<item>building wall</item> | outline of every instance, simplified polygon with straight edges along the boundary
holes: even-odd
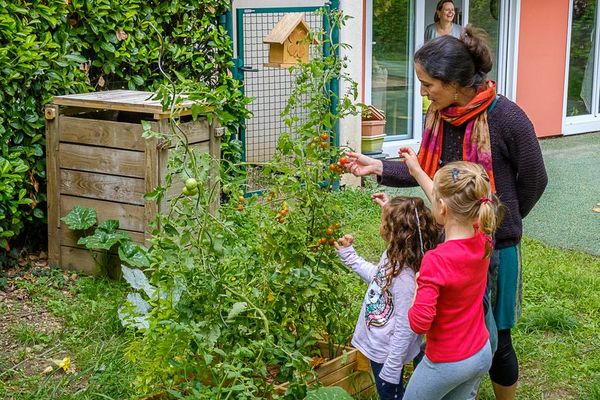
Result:
[[[539,137],[558,135],[562,133],[562,122],[565,80],[565,70],[567,43],[569,0],[521,0],[521,6],[516,101],[524,109],[532,121]]]
[[[358,101],[362,101],[361,84],[363,77],[363,2],[358,0],[341,0],[339,5],[344,14],[352,18],[347,22],[345,27],[340,30],[340,42],[352,46],[348,49],[342,49],[340,53],[342,57],[346,56],[348,61],[348,68],[346,70],[354,81],[359,83],[359,94]],[[356,151],[360,151],[361,141],[361,120],[359,115],[348,117],[341,121],[340,126],[340,145],[344,146],[348,146]],[[345,174],[342,180],[342,184],[358,184],[361,180],[349,174]],[[345,93],[350,88],[342,82],[340,89],[340,93]]]

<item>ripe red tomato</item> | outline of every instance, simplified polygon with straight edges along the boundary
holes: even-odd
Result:
[[[329,240],[329,244],[331,245],[334,245],[336,241],[334,238],[332,238]]]
[[[326,140],[327,140],[329,136],[325,133],[321,133],[323,134],[320,134],[320,138],[325,141]]]
[[[330,164],[329,166],[329,170],[332,171],[336,171],[337,169],[337,165],[335,164]]]
[[[245,206],[241,204],[239,204],[237,208],[239,212],[240,211],[243,211],[245,208]]]
[[[333,235],[334,232],[332,228],[328,228],[326,231],[326,234],[329,236]]]
[[[321,238],[320,240],[320,244],[323,245],[325,245],[327,243],[327,239],[325,238]]]
[[[349,161],[347,157],[343,156],[339,158],[339,164],[342,166],[346,165]]]

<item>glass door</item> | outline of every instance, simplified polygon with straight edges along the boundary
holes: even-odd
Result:
[[[367,47],[366,68],[366,101],[385,112],[386,118],[385,132],[387,141],[395,141],[413,138],[413,94],[414,72],[413,64],[414,42],[414,0],[370,0],[367,11],[371,29],[367,29],[367,43],[372,45]]]
[[[469,0],[469,12],[468,17],[471,22],[478,27],[484,29],[488,35],[494,58],[493,68],[488,75],[488,79],[498,81],[498,71],[500,51],[499,52],[500,36],[499,32],[500,30],[499,16],[500,17],[500,0]]]
[[[567,86],[565,114],[567,125],[575,125],[579,123],[594,121],[600,119],[600,112],[599,108],[600,96],[599,68],[598,42],[599,38],[598,27],[599,18],[598,13],[598,0],[571,1],[570,42],[568,65]],[[565,133],[578,133],[575,127],[575,131]]]

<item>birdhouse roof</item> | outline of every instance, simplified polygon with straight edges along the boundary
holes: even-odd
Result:
[[[283,44],[293,31],[300,25],[307,33],[310,30],[304,19],[304,13],[287,13],[275,26],[269,34],[263,39],[263,43],[274,43]]]

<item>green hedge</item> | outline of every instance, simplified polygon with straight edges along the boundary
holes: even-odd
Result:
[[[204,82],[211,88],[221,87],[225,93],[236,92],[238,86],[227,73],[231,57],[230,40],[224,27],[218,25],[219,18],[227,9],[229,0],[150,1],[146,0],[66,0],[10,1],[0,0],[0,180],[0,246],[8,250],[10,240],[23,231],[24,225],[35,226],[45,222],[45,146],[43,108],[54,95],[121,88],[155,91],[164,81],[157,65],[163,36],[164,42],[163,66],[175,80],[191,79],[197,82]],[[234,116],[240,112],[233,101],[228,111]]]

